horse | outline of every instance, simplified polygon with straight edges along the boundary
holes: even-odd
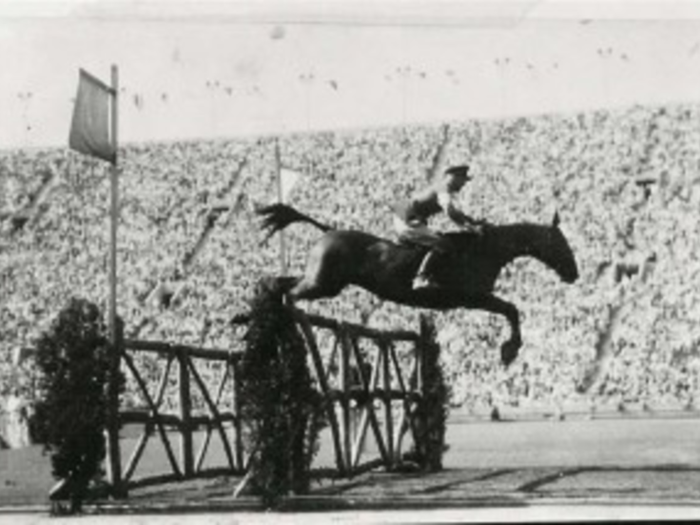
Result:
[[[480,233],[457,231],[443,233],[453,248],[446,265],[436,271],[435,280],[439,286],[413,290],[412,280],[427,248],[413,243],[391,241],[361,231],[336,229],[300,212],[288,205],[279,203],[261,208],[257,212],[262,218],[261,227],[268,232],[263,243],[276,233],[295,223],[307,223],[323,231],[323,236],[310,248],[303,277],[285,277],[284,287],[291,300],[312,300],[335,297],[348,285],[359,286],[384,300],[404,305],[441,311],[460,308],[483,310],[504,316],[510,324],[511,336],[501,346],[501,361],[507,367],[515,360],[522,345],[519,311],[513,304],[494,295],[494,286],[502,268],[518,257],[528,256],[537,259],[556,272],[562,282],[573,283],[579,278],[578,266],[570,245],[559,227],[560,219],[557,211],[551,224],[520,223],[504,225],[484,224]]]

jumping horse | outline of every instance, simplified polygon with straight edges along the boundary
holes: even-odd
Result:
[[[444,233],[453,247],[449,260],[435,275],[436,287],[414,290],[411,282],[427,248],[412,244],[387,240],[361,231],[335,229],[308,216],[285,204],[275,204],[261,208],[258,212],[262,217],[262,228],[268,231],[264,242],[277,232],[294,223],[308,223],[323,231],[323,235],[310,250],[303,277],[290,277],[285,280],[287,291],[292,300],[312,300],[337,296],[347,285],[357,285],[384,300],[414,307],[442,310],[461,308],[483,310],[504,316],[510,324],[511,336],[501,347],[501,360],[506,367],[515,360],[522,343],[518,310],[513,304],[494,295],[494,285],[503,267],[518,257],[533,257],[555,271],[563,282],[572,283],[578,278],[578,267],[570,245],[559,227],[559,215],[555,214],[552,224],[543,225],[526,223],[503,225],[485,224],[480,235],[464,231]]]

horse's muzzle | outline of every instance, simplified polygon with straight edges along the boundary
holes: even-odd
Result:
[[[563,281],[568,284],[571,284],[578,280],[579,276],[579,273],[577,268],[573,268],[565,273],[562,277]]]

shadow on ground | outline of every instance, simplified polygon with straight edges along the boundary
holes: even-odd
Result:
[[[563,422],[535,422],[504,426],[497,424],[456,424],[449,427],[450,448],[445,458],[446,469],[437,473],[371,471],[348,479],[318,478],[309,496],[292,498],[290,509],[392,508],[529,505],[538,502],[620,502],[634,505],[645,502],[696,504],[700,499],[700,457],[697,446],[697,419],[678,420]],[[186,508],[260,508],[255,497],[233,499],[233,490],[241,479],[219,475],[215,478],[155,485],[132,490],[128,500],[121,502],[99,502],[100,506],[129,509]],[[41,447],[36,446],[12,451],[0,449],[0,510],[20,506],[46,506],[48,492],[53,483],[49,457],[43,455]],[[142,472],[154,474],[168,467],[164,454],[146,453]]]

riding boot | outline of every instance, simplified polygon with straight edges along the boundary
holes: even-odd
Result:
[[[413,288],[415,289],[430,288],[438,286],[433,280],[433,267],[435,266],[434,261],[436,257],[436,250],[430,250],[425,256],[418,270],[415,278],[413,281]]]

